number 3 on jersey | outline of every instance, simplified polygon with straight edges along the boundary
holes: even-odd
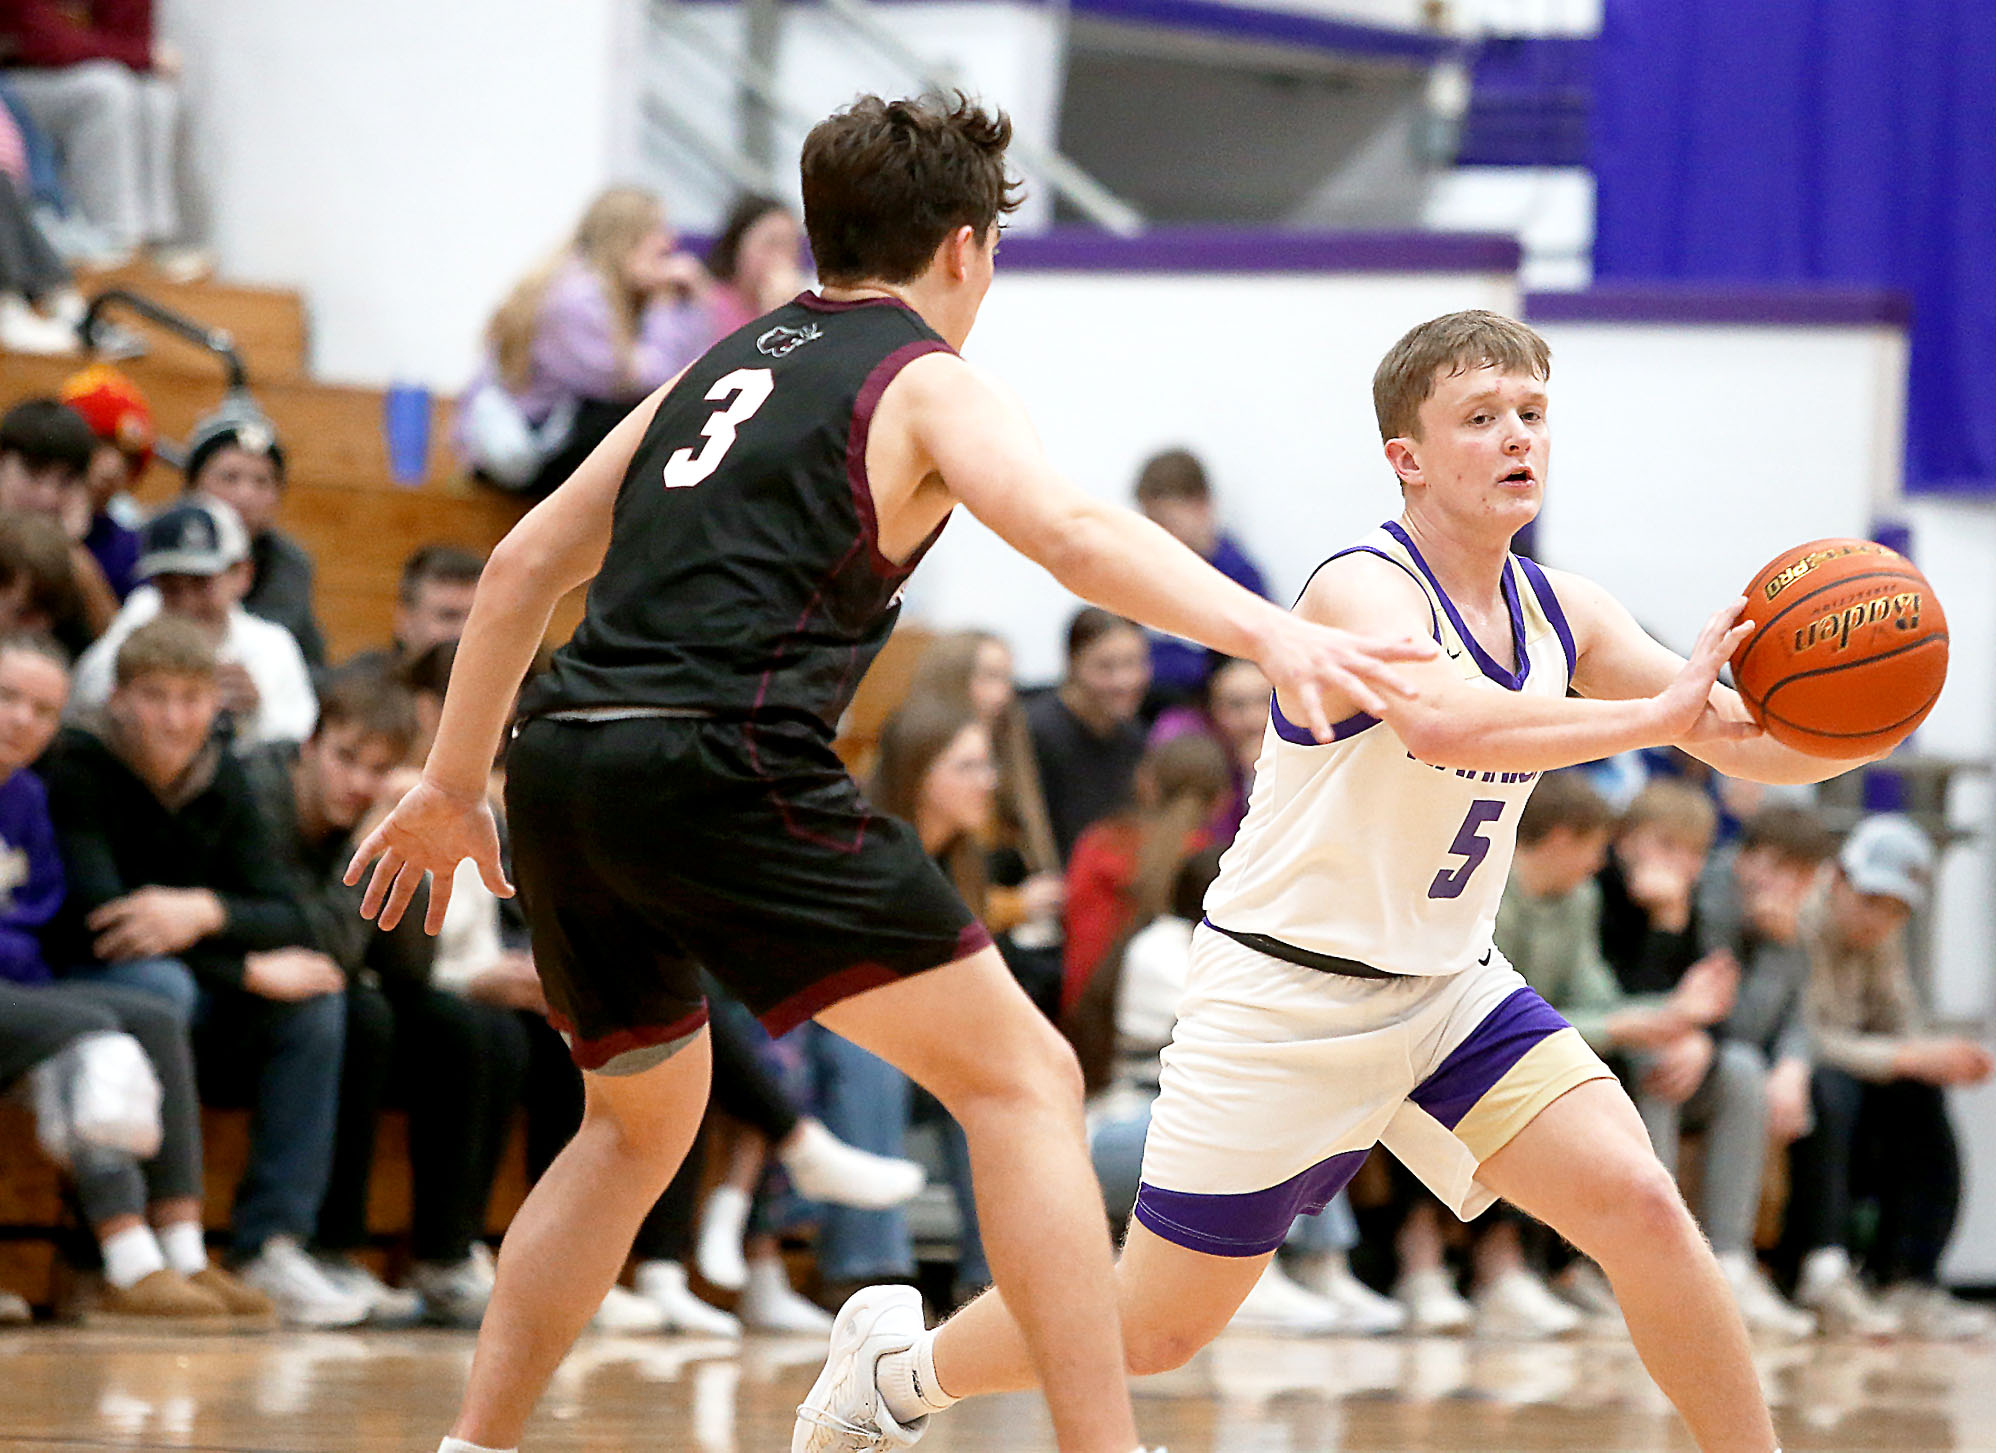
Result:
[[[1494,823],[1502,816],[1506,803],[1497,800],[1479,799],[1471,803],[1465,818],[1448,851],[1465,859],[1459,866],[1440,869],[1426,894],[1430,900],[1455,899],[1462,895],[1471,877],[1487,856],[1492,845],[1482,834],[1484,828]]]
[[[716,402],[731,398],[732,402],[710,415],[701,429],[704,441],[697,452],[690,448],[677,449],[668,459],[662,474],[666,489],[695,487],[712,475],[736,440],[738,427],[750,419],[768,399],[774,387],[773,372],[768,368],[736,369],[717,380],[704,397]]]

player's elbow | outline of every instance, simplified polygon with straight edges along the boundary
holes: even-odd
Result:
[[[1478,733],[1461,718],[1427,708],[1418,701],[1390,713],[1388,721],[1410,754],[1422,762],[1437,767],[1463,767],[1471,765]]]

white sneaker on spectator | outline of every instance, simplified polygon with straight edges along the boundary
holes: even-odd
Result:
[[[1826,1335],[1871,1338],[1897,1336],[1902,1329],[1898,1315],[1879,1304],[1864,1287],[1841,1248],[1826,1248],[1811,1252],[1805,1261],[1795,1301],[1817,1314],[1820,1330]]]
[[[282,1322],[294,1326],[327,1328],[354,1326],[366,1321],[371,1306],[366,1295],[341,1290],[291,1236],[279,1235],[267,1239],[256,1256],[237,1269],[237,1277],[270,1297]]]
[[[921,1190],[927,1178],[921,1166],[912,1161],[873,1154],[838,1139],[817,1119],[804,1119],[787,1145],[776,1153],[798,1193],[808,1199],[866,1209],[884,1209],[906,1202]]]
[[[1958,1299],[1939,1286],[1907,1282],[1890,1288],[1883,1299],[1885,1308],[1900,1317],[1905,1335],[1930,1340],[1963,1341],[1983,1340],[1996,1333],[1996,1315],[1988,1308]]]
[[[1749,1330],[1792,1340],[1807,1338],[1816,1332],[1817,1320],[1812,1314],[1794,1306],[1782,1298],[1750,1251],[1720,1253],[1718,1260],[1732,1290],[1743,1319]]]
[[[1531,1341],[1558,1338],[1578,1331],[1585,1320],[1583,1314],[1553,1294],[1540,1278],[1520,1266],[1500,1275],[1495,1281],[1480,1290],[1474,1300],[1474,1330],[1477,1337],[1496,1340]]]
[[[766,1257],[749,1262],[746,1285],[735,1310],[742,1326],[751,1330],[800,1335],[825,1335],[831,1331],[836,1321],[832,1315],[795,1291],[790,1284],[785,1266],[780,1257]]]
[[[29,355],[52,356],[74,355],[82,350],[81,340],[75,328],[60,319],[42,315],[16,293],[0,294],[0,351]]]
[[[30,1323],[33,1318],[32,1309],[24,1298],[10,1291],[0,1291],[0,1325],[20,1325]]]
[[[1356,1335],[1386,1335],[1402,1331],[1408,1320],[1408,1310],[1391,1297],[1372,1290],[1351,1272],[1347,1256],[1341,1252],[1328,1252],[1296,1258],[1288,1268],[1296,1283],[1335,1304],[1344,1316],[1340,1331]]]
[[[1554,1293],[1596,1322],[1620,1328],[1625,1326],[1624,1318],[1612,1288],[1599,1266],[1585,1257],[1576,1260],[1555,1277],[1551,1285]]]
[[[804,1402],[798,1408],[791,1447],[792,1453],[852,1453],[856,1450],[888,1450],[912,1445],[925,1433],[930,1419],[926,1416],[902,1425],[886,1409],[875,1378],[881,1358],[911,1348],[925,1329],[922,1299],[915,1289],[901,1285],[863,1288],[846,1301],[833,1324],[827,1361]]]
[[[739,1292],[747,1282],[748,1268],[744,1253],[744,1239],[752,1203],[751,1195],[733,1186],[719,1185],[709,1194],[701,1210],[695,1253],[695,1262],[701,1274],[708,1282],[724,1291]]]
[[[738,1339],[742,1336],[742,1326],[736,1317],[704,1301],[689,1289],[685,1267],[676,1261],[650,1260],[638,1264],[633,1279],[635,1292],[662,1309],[666,1316],[665,1330],[696,1335]]]
[[[493,1277],[490,1268],[474,1254],[467,1254],[463,1259],[453,1262],[420,1262],[411,1267],[411,1287],[420,1297],[422,1320],[434,1325],[474,1330],[480,1325],[493,1291]]]
[[[1345,1330],[1345,1315],[1337,1304],[1294,1282],[1272,1259],[1228,1323],[1229,1330],[1273,1333],[1298,1336],[1330,1335]]]
[[[364,1297],[368,1304],[367,1324],[376,1326],[395,1327],[412,1325],[423,1316],[423,1301],[415,1290],[392,1288],[362,1264],[348,1256],[335,1254],[322,1254],[315,1257],[317,1266],[332,1284],[343,1292]]]
[[[1406,1308],[1409,1315],[1407,1330],[1416,1334],[1433,1334],[1459,1332],[1470,1328],[1474,1315],[1472,1306],[1458,1294],[1447,1270],[1438,1267],[1412,1272],[1402,1276],[1394,1291],[1394,1297]]]
[[[665,1327],[665,1312],[655,1303],[621,1286],[612,1284],[588,1325],[592,1331],[616,1333],[647,1333],[663,1331]]]

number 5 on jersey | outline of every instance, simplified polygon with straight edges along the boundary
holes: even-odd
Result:
[[[701,430],[704,442],[697,451],[682,447],[669,456],[662,475],[667,489],[690,488],[703,482],[713,474],[735,442],[738,428],[752,417],[768,399],[774,387],[773,372],[768,368],[736,369],[717,380],[704,397],[717,402],[733,397],[731,402],[709,416]]]
[[[1483,830],[1500,819],[1506,804],[1502,801],[1479,799],[1471,803],[1465,819],[1447,851],[1465,860],[1454,868],[1445,867],[1438,872],[1428,891],[1428,898],[1438,900],[1455,899],[1462,895],[1471,877],[1487,856],[1493,844],[1483,836]]]

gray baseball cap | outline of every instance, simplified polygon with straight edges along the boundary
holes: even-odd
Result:
[[[149,580],[160,574],[217,575],[249,557],[249,542],[236,511],[222,502],[190,496],[173,503],[152,519],[141,532],[141,552],[135,571],[140,580]]]
[[[1893,814],[1868,817],[1847,837],[1837,860],[1847,880],[1860,893],[1892,896],[1915,910],[1924,907],[1930,891],[1936,853],[1929,837],[1906,816]]]

